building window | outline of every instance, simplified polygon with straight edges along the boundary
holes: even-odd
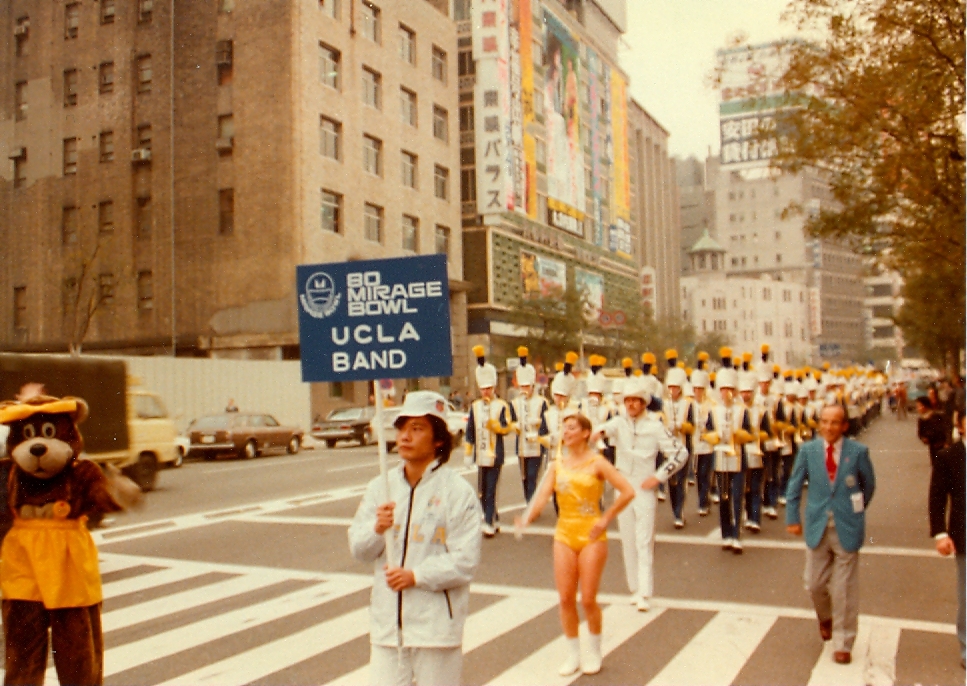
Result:
[[[434,105],[433,110],[433,133],[434,137],[444,142],[448,141],[448,115],[447,110],[441,107]]]
[[[26,15],[17,19],[14,32],[15,40],[15,53],[17,57],[25,57],[28,53],[29,19]]]
[[[113,273],[107,272],[103,272],[98,275],[98,298],[100,303],[108,306],[112,304],[115,296],[115,278]]]
[[[216,148],[220,155],[231,155],[234,147],[234,123],[232,114],[218,116],[218,139],[216,143]]]
[[[476,202],[476,190],[475,169],[461,169],[461,202]]]
[[[26,286],[18,286],[14,288],[14,312],[13,323],[15,329],[27,329],[27,297]]]
[[[338,0],[319,0],[319,7],[323,14],[333,19],[339,19],[339,5]]]
[[[100,234],[111,234],[114,230],[114,205],[112,200],[101,201],[98,205],[98,230]]]
[[[475,148],[471,147],[466,147],[460,149],[460,160],[461,166],[471,166],[475,164]]]
[[[470,132],[474,130],[474,105],[466,105],[459,108],[459,130],[462,132]]]
[[[475,64],[473,58],[472,51],[462,51],[458,53],[458,76],[467,76],[475,74]]]
[[[65,39],[72,39],[77,38],[78,34],[80,11],[80,3],[70,3],[65,6]]]
[[[403,250],[414,252],[418,250],[419,219],[404,214],[402,218],[401,235],[401,245]]]
[[[63,72],[64,78],[64,107],[72,107],[77,105],[78,97],[78,71],[74,69],[70,69]]]
[[[139,271],[137,277],[138,310],[144,312],[149,311],[153,309],[153,276],[151,271]]]
[[[784,337],[788,338],[792,338],[794,334],[794,330],[793,326],[791,322],[784,322]]]
[[[791,302],[792,300],[792,295],[790,290],[788,289],[784,289],[783,292],[783,302]]]
[[[322,43],[319,43],[319,57],[320,81],[324,84],[337,90],[340,88],[340,52],[333,48]]]
[[[363,88],[362,97],[365,104],[377,109],[381,109],[381,75],[377,72],[368,68],[364,67],[362,71],[362,80]]]
[[[439,165],[435,165],[434,170],[434,194],[437,199],[449,200],[449,170]]]
[[[329,396],[332,398],[342,398],[344,395],[344,388],[342,382],[330,382],[329,387]]]
[[[771,301],[771,289],[763,288],[762,293],[762,297],[764,301]]]
[[[544,116],[544,99],[543,92],[539,90],[535,90],[533,100],[533,104],[534,114],[538,116]]]
[[[138,0],[138,19],[139,23],[151,23],[153,6],[153,0]]]
[[[27,159],[25,151],[21,156],[14,158],[13,162],[14,164],[14,188],[21,188],[26,185],[27,177]]]
[[[232,82],[233,76],[233,40],[221,40],[216,43],[215,57],[216,55],[217,81],[219,85],[228,85]]]
[[[75,175],[77,172],[77,138],[68,138],[63,140],[63,173],[65,176],[70,175]]]
[[[137,75],[137,93],[147,93],[151,92],[152,76],[152,68],[151,55],[142,55],[137,57],[136,63]]]
[[[417,99],[417,94],[405,88],[401,88],[400,93],[401,115],[401,121],[409,126],[416,127],[418,122],[417,118],[418,114]]]
[[[104,131],[100,133],[99,140],[99,156],[100,162],[110,162],[114,160],[114,144],[113,131]]]
[[[400,43],[399,48],[400,59],[412,65],[416,64],[416,33],[402,24],[399,25],[399,39]]]
[[[341,214],[342,196],[331,191],[323,189],[321,192],[321,227],[323,231],[334,233],[341,233]]]
[[[77,207],[71,206],[65,206],[62,209],[61,232],[63,245],[72,245],[77,243],[79,234],[79,211]]]
[[[325,157],[338,161],[341,157],[341,124],[334,120],[325,117],[321,117],[320,130],[320,153]]]
[[[136,198],[135,211],[135,238],[139,240],[145,240],[150,239],[152,232],[152,205],[150,196],[143,196]]]
[[[449,256],[450,240],[450,230],[448,227],[441,225],[436,225],[434,233],[435,243],[435,252],[438,254],[443,254]]]
[[[366,239],[375,242],[381,242],[382,238],[383,208],[369,203],[364,204],[364,235]]]
[[[235,0],[219,0],[219,12],[228,14],[233,12],[235,8]]]
[[[547,161],[547,152],[546,143],[540,139],[535,139],[535,160],[537,164],[546,165]]]
[[[447,52],[437,46],[433,46],[431,56],[431,67],[432,77],[442,83],[446,84],[447,80]]]
[[[142,124],[137,126],[137,147],[146,150],[151,150],[151,146],[152,132],[150,124]]]
[[[376,43],[381,43],[381,25],[380,9],[372,3],[364,0],[361,5],[360,10],[361,34],[366,38]]]
[[[115,15],[115,0],[101,0],[100,7],[100,22],[102,25],[114,23]]]
[[[763,332],[765,336],[773,336],[773,327],[772,322],[767,321],[763,323]]]
[[[417,155],[402,150],[401,155],[402,179],[403,185],[413,189],[417,189],[418,167],[418,160]]]
[[[112,93],[114,90],[114,62],[105,62],[100,64],[99,69],[99,92],[103,94]]]
[[[21,121],[26,119],[28,109],[26,93],[27,87],[27,81],[20,81],[15,84],[15,120]]]
[[[382,176],[382,165],[381,161],[382,141],[371,136],[363,135],[363,152],[364,170],[369,173],[378,176]]]
[[[226,188],[218,190],[219,208],[219,233],[223,235],[228,235],[234,232],[234,188]]]

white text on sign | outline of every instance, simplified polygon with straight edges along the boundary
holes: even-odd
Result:
[[[442,297],[443,291],[441,282],[435,281],[388,285],[382,284],[380,272],[375,271],[347,273],[348,299],[348,317],[376,316],[386,314],[405,314],[418,312],[407,301],[426,298]]]

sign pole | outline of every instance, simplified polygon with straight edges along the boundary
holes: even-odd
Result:
[[[391,496],[388,470],[387,457],[383,416],[383,391],[379,380],[374,380],[374,395],[375,411],[374,416],[376,427],[378,454],[380,473],[383,479],[387,503]],[[393,533],[393,526],[384,532],[384,546],[387,562],[395,567],[395,555]]]

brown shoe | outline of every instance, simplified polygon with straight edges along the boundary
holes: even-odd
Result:
[[[819,620],[819,630],[821,638],[825,642],[830,640],[832,636],[832,627],[833,623],[831,619],[827,620]]]
[[[833,655],[834,661],[838,664],[850,664],[851,660],[851,653],[848,651],[835,651]]]

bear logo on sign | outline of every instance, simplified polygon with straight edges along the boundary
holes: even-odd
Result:
[[[300,296],[300,302],[307,314],[318,320],[333,315],[340,303],[342,294],[336,292],[335,284],[331,276],[324,272],[315,272],[307,279],[303,292]]]

